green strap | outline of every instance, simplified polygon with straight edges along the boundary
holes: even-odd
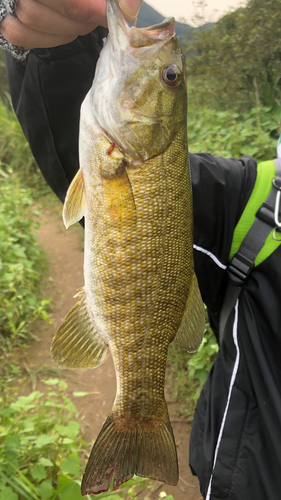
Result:
[[[232,244],[230,255],[230,260],[232,259],[239,249],[242,242],[255,220],[255,215],[258,209],[267,198],[272,188],[272,181],[275,177],[275,167],[273,161],[267,161],[258,165],[257,170],[257,176],[254,188],[242,215],[235,229]],[[273,237],[274,228],[265,240],[265,243],[255,260],[255,265],[257,265],[264,261],[273,251],[279,247],[281,241],[276,241]]]
[[[263,163],[258,166],[257,176],[254,188],[247,205],[235,229],[234,237],[231,252],[230,261],[227,267],[227,274],[228,282],[223,304],[220,315],[219,328],[219,342],[221,345],[226,324],[243,287],[251,272],[254,266],[260,263],[264,260],[280,245],[281,241],[276,241],[273,236],[273,229],[274,223],[280,227],[280,202],[281,180],[281,162],[279,158],[275,160]]]

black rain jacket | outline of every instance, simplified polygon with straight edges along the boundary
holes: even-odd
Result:
[[[190,444],[190,463],[193,473],[198,476],[203,496],[208,500],[280,500],[281,494],[281,246],[252,272],[228,321],[223,342],[198,402],[194,418]],[[71,44],[53,49],[32,50],[25,66],[6,55],[6,60],[11,96],[16,113],[38,164],[46,180],[62,202],[70,182],[78,168],[78,130],[80,105],[90,87],[106,30],[98,27],[92,34],[77,39]],[[226,159],[205,154],[190,155],[194,205],[194,250],[195,268],[203,300],[207,306],[211,325],[216,335],[226,284],[226,270],[234,229],[241,215],[254,186],[256,175],[256,163],[252,158]]]

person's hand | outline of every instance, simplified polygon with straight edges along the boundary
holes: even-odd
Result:
[[[17,0],[15,12],[17,17],[6,16],[0,24],[0,31],[2,35],[7,41],[16,46],[28,50],[34,48],[47,48],[65,44],[71,42],[80,35],[86,35],[99,25],[103,26],[107,26],[105,0]],[[135,18],[143,0],[120,0],[119,4],[127,19],[131,20]]]

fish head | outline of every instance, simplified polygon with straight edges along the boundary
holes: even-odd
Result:
[[[107,8],[109,35],[106,41],[98,63],[89,101],[94,118],[110,140],[116,144],[130,163],[138,165],[164,151],[169,145],[175,136],[178,129],[187,120],[187,103],[185,69],[185,59],[174,29],[175,23],[174,18],[169,18],[157,25],[141,29],[128,25],[118,6],[117,0],[107,0]]]

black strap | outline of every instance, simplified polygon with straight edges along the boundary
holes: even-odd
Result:
[[[227,321],[232,310],[235,305],[244,284],[247,280],[254,266],[255,259],[262,248],[266,239],[273,227],[276,227],[275,214],[275,208],[278,192],[281,191],[281,160],[274,160],[276,173],[272,188],[266,202],[262,204],[256,214],[256,219],[246,235],[238,250],[227,267],[227,275],[228,281],[227,288],[220,316],[219,329],[219,342],[222,342],[224,332]]]

